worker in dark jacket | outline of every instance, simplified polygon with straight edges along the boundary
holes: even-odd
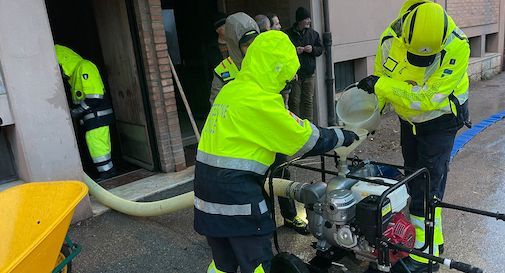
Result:
[[[303,7],[299,7],[296,11],[296,23],[286,32],[294,45],[301,65],[298,73],[298,80],[294,82],[289,102],[289,109],[294,113],[302,118],[313,120],[313,99],[316,80],[314,76],[316,66],[316,62],[315,58],[321,55],[323,50],[318,32],[311,28],[311,20],[309,11]]]
[[[275,228],[268,212],[267,204],[262,193],[266,173],[274,161],[276,152],[292,156],[296,154],[308,156],[322,154],[336,147],[351,145],[358,137],[352,132],[335,128],[318,128],[307,120],[303,120],[286,110],[280,91],[284,89],[294,77],[299,65],[295,48],[284,33],[273,30],[260,34],[250,46],[235,79],[224,86],[216,98],[206,121],[198,148],[195,169],[194,189],[195,193],[194,226],[197,232],[205,236],[212,250],[213,261],[206,272],[237,272],[238,267],[242,273],[260,273],[269,272],[272,253],[270,238]]]

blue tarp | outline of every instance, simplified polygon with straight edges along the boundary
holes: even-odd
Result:
[[[464,132],[460,135],[456,137],[453,148],[451,152],[451,162],[453,157],[457,154],[459,150],[473,138],[484,130],[491,125],[505,118],[505,111],[493,115],[475,125],[471,128]]]

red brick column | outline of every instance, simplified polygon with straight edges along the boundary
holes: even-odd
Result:
[[[154,123],[157,143],[161,164],[162,171],[166,172],[179,171],[186,168],[186,165],[177,110],[175,95],[174,83],[172,79],[172,72],[169,65],[168,52],[164,28],[162,21],[161,4],[160,0],[134,0],[135,11],[139,33],[142,54],[149,91],[149,96]]]

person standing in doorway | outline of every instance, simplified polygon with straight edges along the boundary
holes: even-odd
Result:
[[[298,80],[294,82],[289,102],[289,107],[291,111],[302,118],[306,119],[313,120],[313,99],[315,87],[315,79],[314,75],[316,67],[316,62],[315,58],[322,54],[323,48],[320,39],[319,33],[311,28],[311,17],[309,11],[303,7],[299,7],[296,11],[296,22],[287,32],[290,39],[296,48],[298,56],[301,66],[298,72]]]
[[[307,229],[307,222],[302,217],[298,216],[295,203],[293,199],[278,197],[278,200],[281,213],[284,220],[284,226],[292,229],[302,235],[307,235],[310,233]],[[288,159],[287,155],[281,154],[276,154],[275,160],[270,169],[273,173],[273,177],[277,178],[290,179],[291,175],[288,169],[276,169],[277,167],[286,162]],[[255,18],[261,30],[262,26],[269,26],[269,30],[280,30],[281,26],[278,17],[274,14],[271,13],[266,16],[262,15],[257,15]],[[283,89],[280,93],[283,97],[286,108],[289,109],[288,103],[289,99],[289,95],[291,92],[291,84],[288,87]],[[267,19],[266,23],[263,19]]]
[[[99,175],[98,179],[102,180],[113,177],[116,173],[111,156],[111,146],[109,125],[113,122],[114,118],[112,109],[109,102],[105,98],[105,89],[99,72],[96,66],[91,62],[86,60],[69,48],[61,45],[55,45],[56,56],[64,76],[68,81],[70,88],[73,105],[71,108],[71,115],[73,119],[78,120],[85,132],[85,137],[88,150]]]

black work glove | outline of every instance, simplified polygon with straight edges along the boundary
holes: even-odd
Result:
[[[379,79],[379,77],[374,75],[370,75],[360,80],[357,86],[358,88],[363,90],[370,94],[374,93],[375,91],[375,85]]]
[[[342,130],[344,137],[344,141],[342,145],[343,146],[347,147],[349,146],[355,141],[359,140],[358,134],[357,136],[353,131],[350,131],[342,129]]]

